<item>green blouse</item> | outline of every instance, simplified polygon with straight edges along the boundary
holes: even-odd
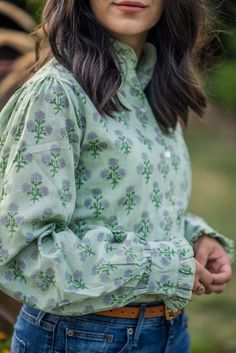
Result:
[[[113,46],[123,79],[118,94],[121,101],[129,110],[114,114],[114,117],[102,117],[71,72],[64,68],[53,58],[16,92],[1,112],[0,119],[0,289],[18,301],[51,313],[63,315],[81,315],[124,305],[132,301],[143,301],[164,300],[168,309],[173,310],[184,307],[191,298],[195,268],[194,263],[193,242],[203,233],[218,239],[229,254],[233,256],[233,242],[211,228],[200,218],[187,213],[187,209],[191,191],[191,169],[189,157],[180,126],[166,134],[161,131],[143,91],[151,79],[156,59],[156,49],[152,44],[146,43],[139,62],[131,46],[112,39]]]

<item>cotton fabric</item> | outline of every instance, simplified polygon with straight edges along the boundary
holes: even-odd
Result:
[[[156,48],[150,43],[146,43],[139,62],[131,47],[114,39],[113,46],[122,75],[122,84],[118,93],[120,100],[129,110],[114,114],[114,117],[102,117],[71,72],[63,67],[53,58],[14,94],[1,113],[0,118],[0,288],[18,301],[52,314],[65,315],[82,315],[114,307],[121,307],[132,301],[141,302],[163,300],[170,311],[182,308],[191,300],[195,269],[193,243],[202,234],[208,234],[219,240],[229,254],[233,256],[233,242],[205,224],[204,220],[187,212],[191,189],[191,168],[189,156],[180,124],[166,135],[162,132],[152,111],[144,92],[151,79],[156,61]]]

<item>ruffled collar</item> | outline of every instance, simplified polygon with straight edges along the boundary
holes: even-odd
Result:
[[[129,80],[135,72],[143,89],[143,91],[150,81],[152,77],[157,58],[156,47],[152,43],[146,42],[144,45],[142,53],[139,60],[133,48],[129,45],[116,39],[110,38],[111,42],[115,51],[117,60],[119,65],[122,70],[124,81]]]

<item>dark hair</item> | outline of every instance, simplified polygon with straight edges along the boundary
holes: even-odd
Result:
[[[204,58],[203,49],[208,41],[208,19],[206,7],[202,0],[165,0],[165,7],[161,19],[149,32],[147,40],[155,45],[158,55],[153,77],[145,92],[157,120],[162,130],[167,132],[170,127],[175,128],[177,119],[181,119],[186,126],[190,108],[201,117],[206,106],[206,97],[201,86],[198,71]],[[97,21],[90,7],[88,0],[47,0],[43,13],[42,23],[38,30],[43,34],[38,41],[37,50],[37,59],[34,69],[41,67],[52,54],[65,67],[72,71],[82,87],[89,96],[99,112],[103,115],[110,115],[124,108],[118,98],[117,91],[121,83],[121,73],[115,62],[111,43],[103,28]],[[44,58],[40,58],[40,45],[46,38],[50,45],[49,54]]]

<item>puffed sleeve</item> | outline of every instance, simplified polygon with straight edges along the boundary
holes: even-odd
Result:
[[[73,232],[71,225],[72,216],[76,206],[76,194],[75,171],[79,161],[84,131],[84,117],[81,113],[86,102],[86,95],[76,92],[76,88],[57,78],[47,77],[40,80],[31,82],[14,95],[3,111],[0,118],[2,131],[0,157],[0,288],[9,295],[22,302],[51,313],[65,315],[78,315],[105,309],[114,306],[122,306],[141,295],[149,293],[162,295],[169,309],[174,310],[185,305],[191,299],[195,265],[192,248],[186,239],[175,239],[164,242],[149,241],[132,232],[114,232],[105,225],[96,225],[80,237]],[[112,298],[116,299],[115,305],[111,304]]]
[[[205,220],[196,215],[189,212],[188,212],[186,216],[185,223],[185,236],[188,241],[193,245],[196,240],[202,235],[208,235],[219,241],[219,243],[223,246],[225,250],[231,258],[232,262],[233,261],[235,256],[234,245],[234,241],[227,237],[221,234],[214,229],[209,226],[205,221]]]

